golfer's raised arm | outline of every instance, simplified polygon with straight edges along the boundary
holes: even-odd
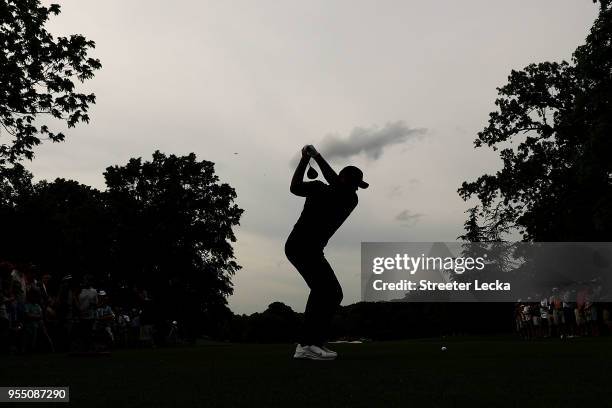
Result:
[[[318,151],[313,157],[320,169],[323,175],[327,182],[331,185],[336,184],[338,177],[337,173],[333,169],[321,155]]]
[[[303,180],[307,165],[310,158],[303,148],[302,151],[302,155],[300,160],[296,168],[292,178],[290,188],[290,192],[296,195],[301,196],[305,196],[304,182]]]

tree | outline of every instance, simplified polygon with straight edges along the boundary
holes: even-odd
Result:
[[[113,241],[114,272],[134,283],[145,284],[160,294],[167,293],[169,281],[174,288],[181,287],[181,293],[197,294],[201,311],[208,305],[225,303],[225,297],[232,293],[231,276],[241,267],[235,262],[232,244],[236,240],[232,228],[238,224],[242,211],[234,202],[236,194],[233,188],[226,184],[221,184],[214,172],[214,164],[207,161],[198,161],[193,153],[186,156],[165,155],[156,150],[151,161],[143,162],[141,158],[132,159],[124,166],[114,166],[106,168],[107,200],[114,226]]]
[[[14,166],[4,168],[0,166],[0,208],[9,209],[14,209],[18,204],[19,200],[31,194],[32,190],[32,174],[25,169],[23,165],[19,164],[15,164]]]
[[[83,82],[93,77],[95,71],[101,68],[100,60],[88,57],[89,50],[95,47],[95,43],[80,35],[55,38],[45,29],[45,25],[51,16],[60,14],[60,5],[52,4],[48,7],[42,6],[40,0],[0,0],[0,166],[17,162],[24,158],[33,159],[33,148],[46,138],[54,142],[64,141],[64,133],[50,129],[49,124],[42,124],[45,116],[59,123],[63,122],[70,128],[81,122],[90,122],[88,112],[90,105],[95,103],[95,94],[80,93],[76,90],[75,81]]]
[[[465,201],[475,197],[479,202],[473,209],[467,224],[465,238],[477,236],[495,240],[516,230],[528,241],[609,241],[612,237],[612,135],[612,9],[609,1],[600,1],[599,14],[584,44],[576,49],[571,62],[547,62],[531,64],[520,71],[512,71],[505,86],[498,88],[497,111],[490,114],[488,125],[479,133],[475,143],[475,147],[488,146],[499,153],[504,166],[495,175],[486,174],[471,182],[464,182],[458,192]],[[482,225],[473,222],[476,213]]]
[[[0,167],[0,228],[3,232],[0,235],[0,261],[4,259],[9,259],[9,256],[14,256],[14,250],[18,245],[15,239],[15,231],[19,231],[20,227],[17,215],[17,207],[28,197],[33,193],[32,174],[26,170],[21,164],[18,163],[10,167]]]
[[[41,181],[28,190],[22,189],[10,218],[3,219],[12,225],[5,236],[7,240],[0,250],[0,259],[17,260],[37,265],[40,269],[53,274],[60,278],[69,273],[78,278],[87,273],[100,278],[105,274],[109,256],[109,221],[104,203],[103,193],[95,189],[71,180],[57,179],[53,182]]]

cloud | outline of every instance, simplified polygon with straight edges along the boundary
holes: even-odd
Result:
[[[383,127],[376,126],[367,128],[363,127],[355,127],[346,138],[336,134],[330,134],[325,136],[320,143],[315,146],[325,158],[331,161],[338,159],[344,159],[361,154],[363,154],[370,159],[375,160],[379,159],[387,146],[403,144],[411,140],[417,140],[422,138],[427,133],[427,129],[421,128],[410,128],[403,121],[389,122]],[[293,158],[291,164],[295,165],[299,159],[299,156]]]
[[[396,215],[395,220],[402,222],[402,226],[412,226],[421,220],[420,219],[426,214],[418,213],[413,213],[409,210],[406,209]]]
[[[410,128],[402,121],[387,123],[384,127],[373,127],[369,128],[357,127],[353,129],[348,138],[343,138],[337,135],[327,135],[320,144],[320,150],[323,155],[331,160],[338,158],[346,158],[364,153],[370,159],[377,160],[382,156],[384,148],[391,145],[402,144],[410,140],[422,138],[426,131],[425,129],[416,129]]]

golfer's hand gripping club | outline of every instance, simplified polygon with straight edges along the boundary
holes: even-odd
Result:
[[[317,156],[319,154],[315,147],[312,145],[306,145],[305,148],[308,155],[313,158]]]

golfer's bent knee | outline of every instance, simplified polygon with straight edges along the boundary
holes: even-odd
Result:
[[[338,288],[336,300],[337,305],[340,305],[343,299],[343,292],[340,286]]]
[[[331,289],[329,294],[328,295],[330,302],[336,306],[340,305],[343,299],[343,293],[342,289],[339,284],[335,284]]]

